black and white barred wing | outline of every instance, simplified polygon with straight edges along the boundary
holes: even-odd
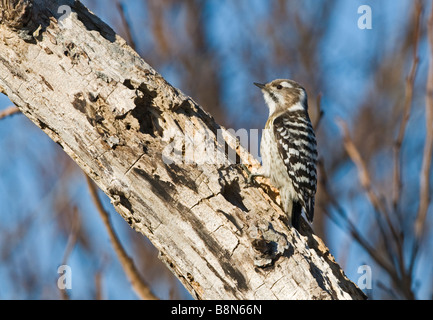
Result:
[[[274,134],[278,149],[279,154],[282,158],[287,170],[289,177],[292,181],[293,187],[298,197],[300,203],[304,209],[309,220],[312,221],[314,214],[314,199],[316,191],[317,177],[316,169],[317,155],[315,135],[307,113],[302,111],[298,112],[285,113],[274,120]]]

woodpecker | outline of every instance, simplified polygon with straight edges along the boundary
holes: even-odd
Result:
[[[262,90],[266,104],[269,109],[269,116],[263,131],[260,148],[262,166],[256,173],[250,174],[249,180],[255,176],[266,176],[275,187],[279,189],[282,208],[287,215],[289,223],[299,231],[302,208],[308,220],[312,222],[314,214],[314,207],[317,179],[316,166],[317,160],[316,137],[308,113],[307,95],[305,89],[294,80],[278,79],[265,84],[253,83]]]

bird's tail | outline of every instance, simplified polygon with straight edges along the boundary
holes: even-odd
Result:
[[[310,198],[309,199],[306,203],[306,207],[305,209],[306,215],[309,221],[312,222],[314,217],[314,211],[315,201],[314,196]]]
[[[300,228],[300,222],[302,211],[302,206],[299,202],[295,201],[294,200],[292,207],[292,213],[291,217],[292,221],[292,226],[299,231],[300,231],[299,226]]]

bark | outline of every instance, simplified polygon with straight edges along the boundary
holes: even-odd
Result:
[[[169,84],[110,28],[78,2],[57,0],[43,1],[3,0],[0,4],[0,88],[20,109],[29,118],[60,146],[109,197],[118,213],[137,231],[148,237],[160,252],[160,257],[196,299],[365,299],[364,294],[345,275],[321,240],[305,224],[303,235],[286,226],[284,215],[269,188],[247,185],[244,171],[240,166],[229,161],[227,154],[236,153],[238,159],[249,165],[260,165],[248,153],[236,144],[236,139],[190,98]]]

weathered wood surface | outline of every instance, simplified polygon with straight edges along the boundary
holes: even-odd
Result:
[[[248,153],[236,146],[235,139],[195,102],[168,83],[107,26],[77,1],[31,1],[3,0],[0,19],[0,88],[23,112],[67,153],[97,184],[110,198],[118,213],[137,231],[148,237],[160,252],[160,257],[196,299],[363,299],[364,295],[344,274],[321,240],[306,227],[305,237],[285,226],[283,213],[273,199],[257,186],[248,186],[243,172],[239,165],[230,164],[223,149],[235,148],[245,164],[259,165]],[[60,5],[68,5],[73,11],[66,17]]]

